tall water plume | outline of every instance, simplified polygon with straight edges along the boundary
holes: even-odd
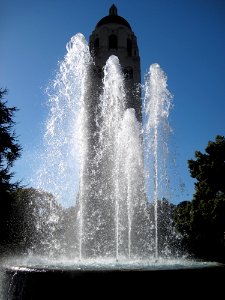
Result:
[[[67,51],[63,61],[59,63],[59,68],[54,80],[52,81],[47,90],[49,101],[49,115],[45,125],[45,130],[42,149],[39,158],[40,162],[40,166],[33,178],[34,186],[46,192],[52,193],[57,201],[64,206],[74,205],[78,194],[84,193],[84,169],[87,159],[87,149],[88,137],[87,122],[88,118],[87,113],[87,97],[90,83],[89,76],[90,65],[92,61],[87,42],[82,34],[77,34],[71,38],[66,47]],[[54,223],[60,222],[59,217],[54,210],[54,205],[51,206],[47,223],[49,228],[54,228]],[[56,244],[57,239],[50,238],[48,244],[48,251],[57,247],[61,247]],[[42,223],[41,214],[39,219],[37,215],[37,223]],[[54,236],[54,231],[48,234]]]
[[[86,140],[86,129],[87,111],[85,107],[86,94],[89,88],[89,81],[88,72],[91,62],[91,58],[87,42],[82,34],[76,34],[66,46],[67,52],[63,60],[59,65],[59,69],[54,80],[52,81],[47,90],[49,101],[49,115],[46,123],[44,137],[44,152],[42,156],[41,166],[36,179],[39,187],[48,191],[52,190],[57,197],[62,201],[69,198],[75,199],[79,184],[81,171],[79,169],[82,164],[79,162],[85,160],[86,154],[86,146],[84,145]],[[66,205],[67,203],[61,202]]]
[[[158,230],[159,226],[159,201],[168,196],[169,186],[168,159],[169,150],[168,147],[168,142],[170,134],[172,130],[169,123],[169,115],[172,105],[172,96],[167,85],[167,77],[165,73],[158,64],[152,64],[150,67],[145,79],[144,92],[144,101],[145,135],[146,167],[147,189],[150,201],[154,202],[155,244],[155,256],[158,257],[159,246],[158,244],[159,234]]]
[[[120,201],[119,204],[119,213],[121,225],[121,236],[127,240],[127,248],[125,253],[127,258],[141,258],[148,257],[152,252],[152,247],[153,247],[150,230],[151,226],[151,222],[149,213],[147,196],[145,192],[145,186],[144,179],[145,181],[144,169],[143,132],[141,124],[137,121],[134,109],[130,108],[125,111],[119,136],[119,148],[118,155],[120,180],[119,178],[118,192]],[[125,240],[121,238],[121,246]]]

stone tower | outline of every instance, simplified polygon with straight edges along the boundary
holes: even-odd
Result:
[[[95,62],[97,76],[102,79],[103,73],[103,68],[108,58],[112,55],[116,55],[119,59],[119,61],[125,76],[125,83],[128,97],[127,98],[127,108],[134,108],[135,110],[137,119],[141,122],[142,118],[141,113],[142,109],[141,104],[140,85],[141,81],[140,62],[139,52],[136,37],[129,23],[122,17],[118,15],[116,6],[113,4],[109,10],[109,15],[102,18],[97,24],[89,39],[90,50]]]

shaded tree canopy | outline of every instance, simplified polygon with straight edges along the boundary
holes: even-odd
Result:
[[[14,174],[10,170],[13,165],[15,160],[20,157],[21,153],[21,147],[18,143],[14,128],[15,123],[13,119],[14,115],[18,108],[14,107],[7,107],[7,101],[4,100],[5,95],[7,94],[7,89],[0,89],[0,195],[3,195],[14,190],[18,187],[19,182],[12,183],[11,180]]]
[[[188,164],[191,176],[197,180],[195,184],[195,192],[194,197],[197,201],[199,199],[206,200],[210,200],[225,194],[225,137],[220,135],[215,136],[215,141],[209,141],[207,146],[205,149],[205,153],[201,153],[199,150],[195,152],[195,159],[188,160]]]
[[[225,137],[217,134],[214,141],[209,141],[205,150],[205,154],[198,151],[195,152],[195,159],[188,160],[188,164],[191,176],[196,179],[194,196],[192,201],[184,201],[177,205],[175,216],[175,224],[177,229],[182,235],[184,248],[188,249],[189,252],[196,257],[210,260],[225,261],[225,241],[224,237],[225,229]]]

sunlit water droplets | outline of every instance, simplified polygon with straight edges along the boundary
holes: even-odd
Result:
[[[49,112],[48,118],[46,122],[43,146],[44,150],[40,158],[40,167],[34,181],[36,185],[40,188],[53,193],[60,201],[66,205],[75,203],[76,196],[78,191],[79,177],[79,161],[82,154],[78,151],[82,148],[78,145],[83,142],[81,133],[82,131],[80,119],[84,113],[83,109],[84,95],[87,88],[88,76],[88,68],[91,63],[91,58],[87,42],[82,34],[78,34],[72,37],[66,48],[67,52],[63,61],[59,63],[59,67],[55,78],[47,88]]]

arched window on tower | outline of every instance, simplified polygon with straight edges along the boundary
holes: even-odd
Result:
[[[112,33],[109,37],[109,50],[112,49],[116,49],[117,51],[118,45],[117,36],[113,34]]]
[[[127,46],[128,56],[131,56],[132,54],[132,40],[131,39],[127,39]]]

